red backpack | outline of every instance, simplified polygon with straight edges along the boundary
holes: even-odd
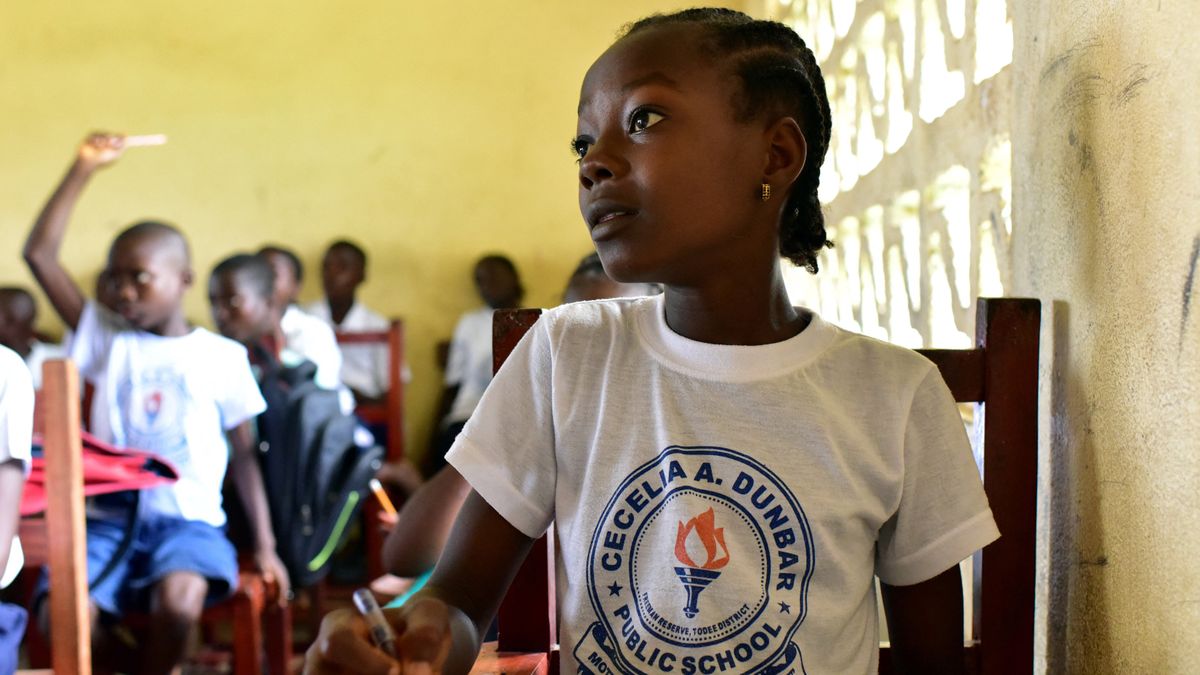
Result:
[[[86,432],[82,432],[84,496],[92,496],[172,484],[178,480],[178,473],[174,466],[161,457],[145,451],[117,448],[100,440]],[[42,440],[40,435],[35,435],[33,440],[34,448],[30,474],[27,478],[20,506],[20,516],[28,516],[44,511],[47,503],[45,476],[45,461],[41,455]]]

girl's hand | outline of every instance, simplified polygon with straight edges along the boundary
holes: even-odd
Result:
[[[394,633],[397,659],[392,659],[371,642],[366,621],[352,610],[338,610],[326,616],[321,625],[317,639],[306,654],[304,675],[429,675],[442,672],[451,647],[451,634],[449,622],[449,608],[440,600],[433,598],[419,598],[402,608],[383,611]]]
[[[90,172],[115,162],[122,154],[124,150],[124,135],[98,132],[90,135],[81,145],[77,154],[77,164],[83,169]]]

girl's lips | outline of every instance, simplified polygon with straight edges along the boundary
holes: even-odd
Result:
[[[598,224],[604,223],[618,217],[629,215],[631,215],[626,212],[620,211],[605,215],[599,219]]]
[[[597,222],[595,226],[591,228],[590,234],[594,242],[598,242],[613,238],[635,217],[636,213],[619,211],[607,214],[601,217]]]

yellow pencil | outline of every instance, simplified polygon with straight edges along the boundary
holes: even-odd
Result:
[[[390,515],[395,516],[398,512],[380,482],[376,479],[372,478],[368,484],[383,507]]]

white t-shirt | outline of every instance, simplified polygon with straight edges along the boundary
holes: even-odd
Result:
[[[181,337],[164,337],[131,328],[121,318],[91,300],[85,307],[69,349],[82,375],[95,386],[91,416],[92,433],[113,445],[151,451],[170,461],[180,472],[177,484],[142,491],[141,506],[147,512],[206,522],[219,527],[226,521],[220,498],[229,454],[225,432],[265,411],[266,405],[250,369],[246,348],[238,343],[198,327]],[[106,515],[93,510],[93,516]]]
[[[315,383],[320,387],[338,392],[343,414],[352,414],[354,407],[353,395],[342,383],[340,376],[342,365],[342,356],[332,329],[322,320],[305,312],[295,305],[289,305],[280,321],[285,343],[281,352],[281,360],[284,366],[293,366],[304,360],[310,360],[316,367]]]
[[[379,397],[386,393],[390,387],[388,367],[389,353],[387,344],[339,344],[342,357],[341,380],[346,386],[371,397]],[[327,300],[321,300],[304,307],[307,313],[323,321],[333,330],[348,333],[386,331],[390,328],[389,320],[356,301],[351,307],[340,325],[333,322]],[[400,374],[404,382],[411,381],[411,373],[405,363]]]
[[[998,536],[960,416],[934,364],[913,352],[842,330],[814,316],[808,328],[787,341],[761,346],[714,345],[691,341],[671,331],[664,321],[662,297],[577,303],[546,312],[507,360],[447,458],[503,517],[532,538],[554,523],[557,538],[557,587],[564,672],[762,672],[875,673],[879,654],[874,575],[893,585],[915,584],[943,572]]]
[[[34,391],[29,372],[20,356],[6,347],[0,345],[0,465],[15,460],[21,463],[27,475],[29,471],[31,458],[31,443],[34,403]],[[5,569],[0,569],[0,588],[6,587],[22,568],[24,560],[19,540],[14,536]],[[15,518],[16,514],[0,513],[0,517]],[[8,542],[0,542],[1,547]]]
[[[45,361],[53,359],[66,358],[68,352],[64,346],[56,344],[50,344],[34,341],[29,352],[24,361],[31,375],[34,389],[41,390],[42,367]]]
[[[449,352],[444,381],[447,386],[458,386],[459,390],[443,423],[462,422],[471,416],[492,379],[492,308],[485,308],[464,314],[456,325]]]

